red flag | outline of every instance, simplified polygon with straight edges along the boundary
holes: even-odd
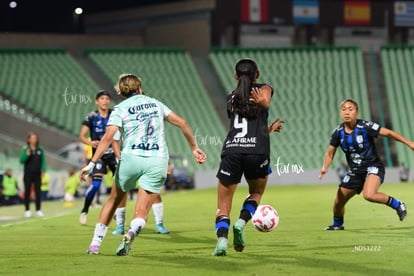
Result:
[[[242,22],[251,22],[264,23],[268,22],[269,18],[268,13],[268,0],[241,0],[241,16]]]

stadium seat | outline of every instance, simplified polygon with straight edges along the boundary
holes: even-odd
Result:
[[[63,130],[78,136],[78,129],[73,129],[71,121],[80,122],[85,114],[94,107],[94,103],[86,104],[75,101],[68,102],[65,98],[65,91],[69,91],[66,97],[77,96],[87,94],[93,97],[98,88],[96,84],[80,66],[65,50],[55,49],[0,49],[0,75],[4,81],[0,82],[0,90],[6,95],[26,108],[29,113],[34,113],[47,119],[49,123],[59,126]],[[78,112],[72,112],[73,106],[80,106]]]
[[[414,130],[409,123],[414,117],[414,112],[411,104],[414,102],[414,96],[412,91],[414,70],[414,46],[385,46],[381,48],[381,59],[383,66],[386,90],[389,101],[388,101],[391,117],[391,121],[394,130],[411,139],[414,137]],[[405,163],[409,167],[414,166],[414,158],[410,149],[401,143],[395,143],[398,161],[399,164]]]

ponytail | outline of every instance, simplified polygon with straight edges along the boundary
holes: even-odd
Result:
[[[228,111],[239,114],[239,116],[249,119],[253,119],[257,118],[260,108],[257,104],[250,100],[251,96],[251,92],[254,80],[258,71],[256,63],[250,59],[244,59],[239,61],[236,65],[236,73],[239,79],[238,84],[236,88],[233,92],[233,96],[228,103]]]

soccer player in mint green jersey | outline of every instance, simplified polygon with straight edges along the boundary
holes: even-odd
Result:
[[[158,196],[166,178],[169,155],[165,137],[164,120],[180,128],[193,154],[195,161],[200,164],[206,162],[206,155],[196,144],[191,128],[184,119],[172,111],[163,103],[153,98],[143,95],[141,87],[141,79],[135,75],[122,74],[115,88],[118,93],[126,99],[116,106],[110,116],[105,134],[102,138],[90,163],[81,170],[80,175],[81,181],[92,171],[96,163],[111,143],[115,134],[119,130],[122,136],[121,158],[115,176],[115,184],[107,201],[101,210],[91,243],[87,251],[90,254],[99,254],[99,249],[108,229],[109,224],[119,203],[130,189],[134,189],[138,180],[140,184],[133,218],[128,232],[124,236],[115,254],[121,256],[128,255],[134,240],[145,226],[149,210]]]

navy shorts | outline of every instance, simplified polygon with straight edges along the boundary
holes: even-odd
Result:
[[[115,175],[115,172],[117,167],[117,163],[116,159],[115,154],[111,153],[109,154],[104,154],[99,160],[96,164],[94,169],[92,173],[95,174],[106,174],[107,172],[107,166],[111,170],[113,175]]]
[[[252,179],[265,178],[269,174],[269,170],[270,158],[268,155],[246,154],[231,154],[227,155],[223,155],[221,158],[221,162],[216,177],[224,184],[229,184],[240,183],[242,177],[244,173],[245,179]]]
[[[357,172],[350,172],[343,178],[341,184],[338,186],[349,189],[354,190],[359,194],[360,194],[363,188],[366,177],[371,174],[379,176],[381,184],[384,180],[385,172],[385,170],[383,166],[372,166],[362,170],[361,170]]]

